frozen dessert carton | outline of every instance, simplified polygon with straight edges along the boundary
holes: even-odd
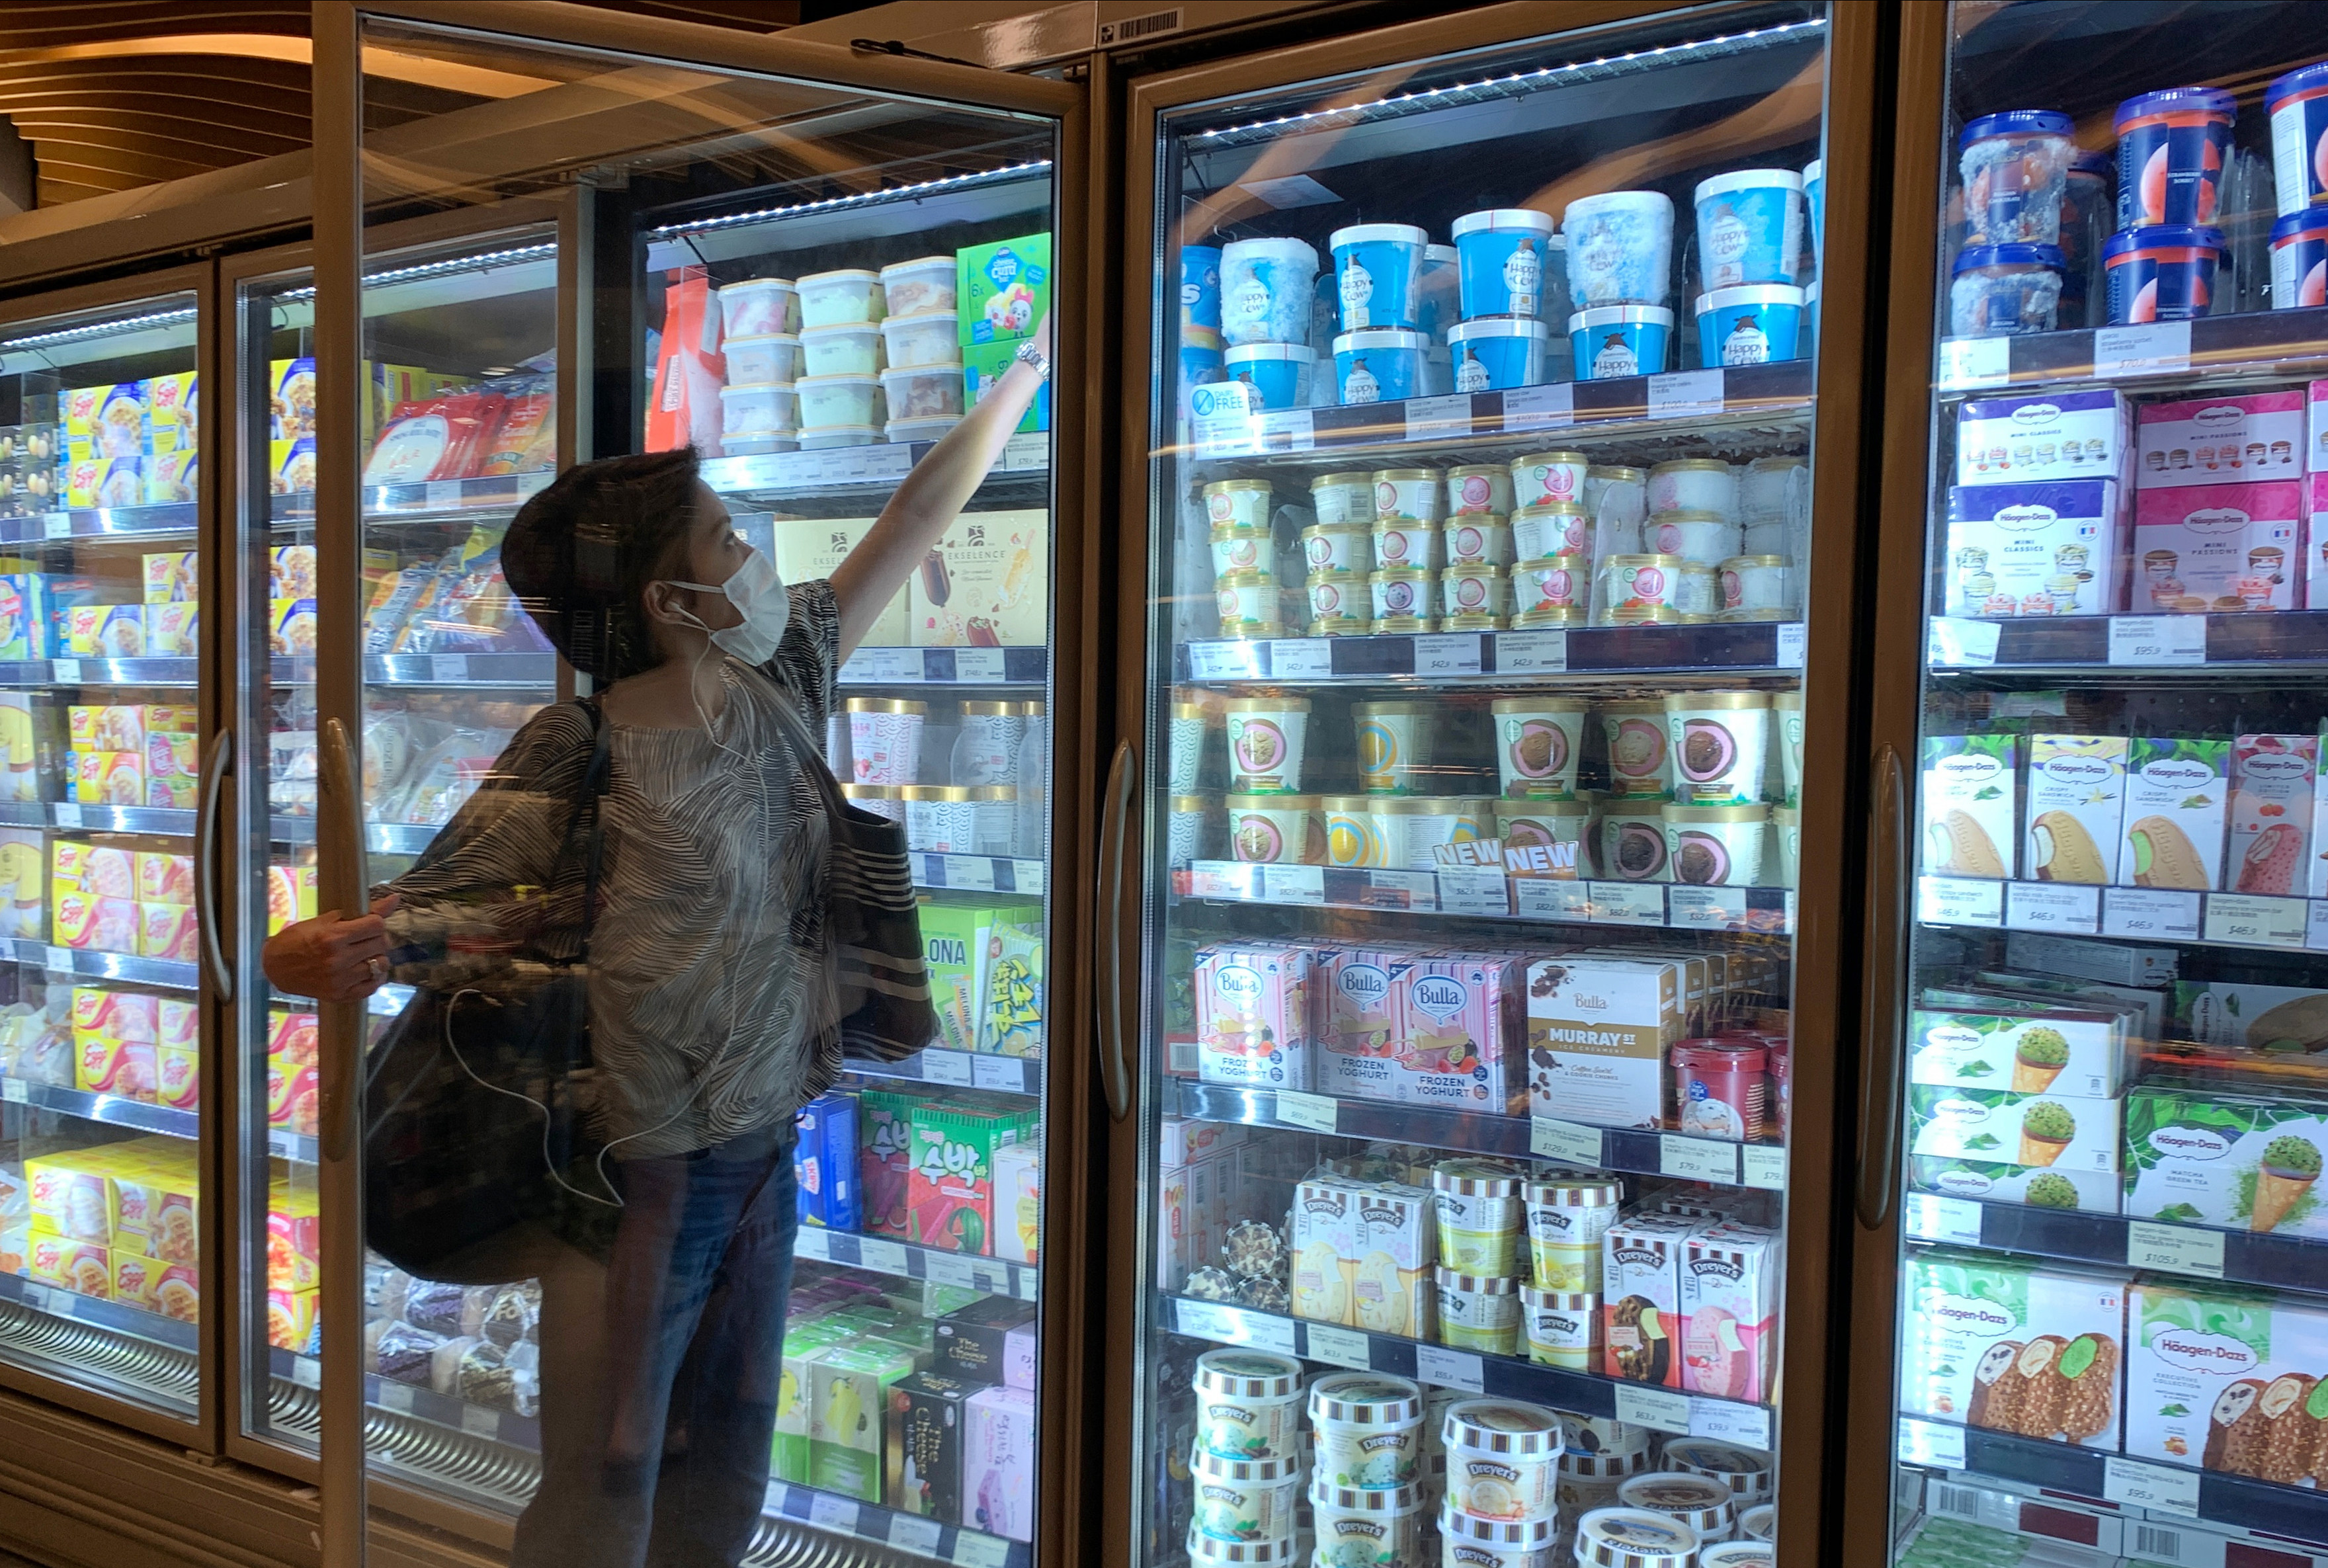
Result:
[[[2126,1325],[2124,1276],[1935,1247],[1910,1253],[1907,1265],[1899,1396],[1902,1413],[1930,1416],[1965,1425],[2116,1451],[2119,1443],[2119,1384]]]
[[[1966,485],[2102,477],[2124,479],[2130,450],[2128,408],[2122,393],[2110,390],[1968,400],[1958,414],[1957,482]]]
[[[1041,1228],[1041,1148],[1034,1142],[1018,1142],[997,1150],[994,1158],[995,1254],[1000,1258],[1032,1265],[1040,1263]]]
[[[1240,1149],[1227,1147],[1209,1150],[1186,1161],[1160,1166],[1158,1179],[1158,1277],[1178,1285],[1193,1267],[1215,1262],[1231,1216],[1238,1211],[1244,1188]]]
[[[2011,877],[2010,847],[2016,842],[2016,794],[2023,737],[2011,735],[1926,736],[1922,757],[1923,871],[1929,875],[2002,879]]]
[[[2118,854],[2117,881],[2123,885],[2143,887],[2210,891],[2220,886],[2231,743],[2221,739],[2136,737],[2127,752],[2123,840]]]
[[[2126,1212],[2136,1218],[2328,1238],[2328,1209],[2318,1188],[2323,1156],[2328,1153],[2328,1103],[2257,1097],[2217,1091],[2145,1085],[2128,1095],[2126,1107]]]
[[[911,1355],[867,1337],[828,1349],[810,1365],[808,1443],[811,1483],[819,1489],[873,1503],[881,1500],[885,1415],[888,1388],[916,1371]]]
[[[2305,397],[2302,391],[2286,390],[2142,405],[2136,414],[2136,487],[2142,491],[2297,479],[2305,471]]]
[[[2136,497],[2131,609],[2141,614],[2286,610],[2303,607],[2305,568],[2303,542],[2305,514],[2301,484],[2293,479],[2272,483],[2210,485],[2145,491]]]
[[[2114,1173],[2119,1169],[2120,1103],[2116,1100],[2013,1093],[2008,1091],[1915,1084],[1909,1091],[1912,1155],[2002,1161],[2027,1167]]]
[[[964,513],[942,535],[908,584],[908,638],[914,646],[973,646],[1039,645],[1047,640],[1048,628],[1049,513],[1041,510]]]
[[[2316,762],[2313,787],[2311,854],[2307,861],[2306,890],[2309,897],[2315,898],[2328,897],[2328,765]],[[2328,760],[2328,745],[2319,747],[2319,757]],[[2323,738],[2328,738],[2328,720],[2323,720]],[[2328,600],[2323,600],[2323,608],[2328,608]]]
[[[2320,748],[2317,735],[2241,735],[2232,742],[2226,878],[2231,892],[2279,896],[2299,896],[2308,884],[2310,834],[2314,775]]]
[[[1680,1272],[1681,1307],[1685,1325],[1682,1357],[1682,1386],[1694,1392],[1759,1403],[1771,1397],[1781,1253],[1777,1233],[1741,1225],[1723,1225],[1684,1242]]]
[[[1311,1088],[1313,950],[1296,944],[1225,943],[1200,949],[1196,966],[1200,1078],[1244,1086],[1307,1090]]]
[[[967,1383],[989,1385],[1006,1381],[1009,1359],[1009,1333],[1035,1319],[1034,1304],[1008,1297],[988,1296],[972,1301],[938,1319],[934,1327],[934,1368]]]
[[[2042,1001],[2048,1006],[2115,1013],[2122,1019],[2130,1040],[2159,1039],[2167,1016],[2167,999],[2162,992],[2150,989],[2052,975],[2031,975],[2007,971],[1980,971],[1973,978],[1982,991],[1993,990],[2015,998]],[[1948,998],[1952,993],[1927,991],[1926,1005],[1935,1005],[1935,998]],[[1937,1005],[1957,1006],[1954,1000],[1945,1000]]]
[[[940,1023],[939,1043],[953,1050],[974,1051],[986,979],[985,963],[990,933],[998,919],[1007,919],[1010,910],[989,905],[948,903],[923,900],[918,912],[933,1004]]]
[[[827,519],[778,518],[773,522],[773,560],[786,583],[825,580],[872,528],[874,518]],[[909,643],[907,592],[902,587],[877,615],[861,642],[864,646],[904,646]]]
[[[1686,1331],[1682,1278],[1685,1244],[1707,1228],[1704,1220],[1683,1215],[1639,1214],[1615,1222],[1602,1238],[1603,1373],[1608,1376],[1676,1388],[1683,1386],[1683,1366]]]
[[[1413,954],[1404,949],[1345,948],[1319,954],[1312,968],[1324,991],[1323,1024],[1316,1045],[1316,1086],[1319,1092],[1339,1096],[1390,1101],[1398,1100],[1399,1015],[1398,992],[1403,989]]]
[[[1352,1325],[1356,1320],[1353,1293],[1359,1244],[1366,1231],[1358,1208],[1365,1184],[1319,1176],[1297,1185],[1289,1223],[1291,1308],[1295,1316],[1334,1324]]]
[[[1944,612],[1950,615],[1998,618],[2113,614],[2123,605],[2126,530],[2120,486],[2114,478],[1953,486],[1949,489]]]
[[[885,1503],[892,1509],[949,1522],[959,1519],[965,1404],[980,1386],[927,1370],[902,1379],[889,1389],[887,1427]]]
[[[1429,1189],[1395,1183],[1358,1186],[1355,1195],[1347,1266],[1354,1323],[1362,1329],[1422,1338],[1430,1338],[1435,1326],[1436,1300],[1433,1273],[1437,1232],[1433,1193]]]
[[[2328,1484],[2328,1311],[2313,1303],[2225,1287],[2148,1278],[2137,1282],[2130,1295],[2125,1451],[2135,1457],[2254,1478],[2284,1485]]]
[[[1981,1201],[2020,1204],[2029,1207],[2115,1214],[2120,1211],[2120,1182],[2116,1174],[1935,1157],[1912,1157],[1908,1162],[1908,1182],[1911,1189]]]
[[[1530,1113],[1536,1116],[1625,1127],[1659,1127],[1665,1119],[1667,1053],[1685,1031],[1681,966],[1663,961],[1560,957],[1535,962],[1526,972],[1527,1033],[1530,1066]]]
[[[1911,1014],[1911,1083],[2005,1090],[2026,1094],[2057,1094],[2089,1099],[2114,1098],[2122,1084],[2127,1044],[2124,1020],[2116,1014],[2074,1012],[2056,1009],[2001,1015],[1920,1009]]]
[[[965,1404],[962,1493],[962,1523],[967,1527],[1020,1541],[1032,1541],[1036,1416],[1033,1395],[1025,1389],[1004,1385],[985,1388],[970,1396]]]
[[[825,1094],[809,1102],[797,1113],[793,1162],[796,1179],[798,1216],[802,1224],[821,1228],[859,1231],[862,1219],[858,1165],[857,1102],[847,1094]]]
[[[908,1175],[909,1238],[919,1244],[974,1254],[992,1255],[995,1220],[993,1171],[997,1151],[1032,1134],[1034,1113],[970,1104],[917,1103],[912,1113],[912,1166]]]
[[[1403,1102],[1524,1115],[1529,1090],[1516,1047],[1525,1029],[1522,992],[1525,960],[1512,956],[1422,956],[1409,966],[1395,993],[1399,1008],[1396,1098]]]
[[[2029,739],[2022,873],[2024,879],[2105,886],[2116,880],[2124,803],[2127,741],[2122,737],[2034,734]]]
[[[2177,982],[2173,999],[2178,1036],[2205,1046],[2302,1055],[2328,1048],[2328,991],[2217,981]]]
[[[2328,474],[2314,473],[2307,475],[2304,483],[2305,585],[2304,603],[2307,608],[2328,608]]]

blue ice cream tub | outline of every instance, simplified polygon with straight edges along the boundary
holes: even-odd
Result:
[[[2145,226],[2194,226],[2213,224],[2220,210],[2220,183],[2229,149],[2237,107],[2234,94],[2218,89],[2186,86],[2145,94],[2121,102],[2113,118],[2117,139],[2117,229],[2122,231]]]
[[[1743,285],[1699,295],[1695,303],[1703,365],[1727,367],[1766,363],[1796,358],[1804,309],[1804,290],[1788,285]]]
[[[1567,237],[1567,267],[1572,303],[1579,312],[1621,305],[1666,305],[1671,296],[1674,206],[1662,192],[1619,191],[1582,198],[1565,208],[1561,225]]]
[[[1807,164],[1801,173],[1807,204],[1810,239],[1814,253],[1815,268],[1823,273],[1824,257],[1824,165],[1822,158]]]
[[[1460,323],[1450,329],[1449,347],[1453,356],[1451,390],[1456,392],[1498,390],[1544,383],[1550,330],[1532,316],[1488,317]]]
[[[1224,357],[1226,379],[1248,382],[1259,396],[1261,408],[1268,412],[1310,406],[1315,352],[1300,345],[1265,343],[1243,345],[1226,350]]]
[[[1446,343],[1448,330],[1462,318],[1460,297],[1460,258],[1455,246],[1426,245],[1422,274],[1419,328],[1441,345]]]
[[[1568,322],[1575,379],[1581,381],[1662,373],[1666,370],[1674,318],[1672,310],[1660,306],[1622,305],[1600,307],[1573,313]]]
[[[1222,341],[1221,274],[1222,252],[1218,247],[1189,245],[1181,248],[1180,319],[1183,345],[1218,348]]]
[[[2311,204],[2328,201],[2328,61],[2302,67],[2274,80],[2266,89],[2265,104],[2271,133],[2276,211],[2283,216],[2299,214]]]
[[[1204,347],[1183,343],[1179,349],[1181,384],[1184,389],[1223,380],[1225,375],[1224,352],[1218,347]]]
[[[1525,208],[1485,210],[1461,215],[1451,225],[1460,275],[1461,317],[1467,322],[1490,316],[1542,316],[1551,269],[1554,221],[1549,213]]]
[[[1967,244],[1980,245],[2014,243],[2059,244],[2065,181],[2075,151],[2070,117],[2051,110],[2017,109],[1979,117],[1966,125],[1959,136],[1959,159]]]
[[[2328,202],[2276,220],[2270,236],[2271,303],[2274,309],[2309,307],[2328,305]]]
[[[2199,319],[2210,314],[2217,267],[2225,247],[2221,230],[2207,226],[2151,225],[2112,235],[2104,244],[2109,323],[2115,324]]]
[[[2018,335],[2054,330],[2061,289],[2062,255],[2058,247],[2033,245],[1966,247],[1955,259],[1950,291],[1950,333],[1957,336]]]
[[[1790,169],[1764,168],[1735,171],[1702,181],[1694,190],[1702,274],[1708,291],[1749,285],[1792,285],[1798,270],[1804,222],[1802,175]]]
[[[1316,249],[1305,241],[1285,236],[1233,241],[1222,248],[1221,276],[1222,336],[1230,346],[1268,342],[1310,345],[1311,294],[1319,270]]]
[[[1816,356],[1819,314],[1820,280],[1815,280],[1806,287],[1803,320],[1799,336],[1798,358],[1809,359]]]
[[[1418,329],[1421,319],[1422,277],[1429,236],[1422,229],[1407,224],[1367,223],[1337,230],[1328,237],[1336,279],[1339,326],[1345,333],[1372,328]]]
[[[1345,406],[1403,400],[1422,395],[1423,355],[1430,340],[1418,330],[1396,328],[1371,328],[1337,335],[1333,344],[1339,401]]]

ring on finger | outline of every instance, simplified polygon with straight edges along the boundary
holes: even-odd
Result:
[[[386,960],[382,955],[375,954],[367,960],[367,966],[372,979],[377,981],[385,979],[389,972],[389,967]]]

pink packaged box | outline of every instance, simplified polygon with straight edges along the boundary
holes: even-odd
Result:
[[[1033,1479],[1035,1468],[1035,1410],[1032,1394],[1021,1387],[1001,1385],[984,1388],[966,1400],[962,1480],[962,1522],[967,1527],[1022,1541],[1031,1541]]]
[[[2137,490],[2293,479],[2303,474],[2306,436],[2305,394],[2290,390],[2142,406],[2137,411]]]
[[[2301,896],[2306,889],[2313,790],[2319,745],[2316,735],[2243,735],[2235,738],[2231,756],[2226,881],[2229,890],[2256,895]]]
[[[1036,1386],[1037,1363],[1037,1332],[1034,1325],[1028,1324],[1009,1329],[1005,1335],[1003,1361],[1004,1381],[1008,1386],[1031,1392]]]
[[[1323,991],[1323,1019],[1315,1061],[1316,1090],[1321,1094],[1385,1101],[1397,1101],[1399,1009],[1396,1000],[1412,958],[1406,949],[1350,948],[1319,954],[1315,966]]]
[[[1195,969],[1200,1079],[1237,1085],[1307,1091],[1312,1086],[1310,1059],[1312,950],[1287,944],[1230,943],[1209,945],[1199,953]]]
[[[1681,1305],[1684,1315],[1683,1386],[1694,1392],[1759,1403],[1771,1397],[1780,1252],[1776,1234],[1744,1225],[1724,1224],[1684,1243],[1681,1272]]]
[[[2303,605],[2304,485],[2294,481],[2216,484],[2143,491],[2137,494],[2134,545],[2135,576],[2134,613],[2190,613],[2301,608]]]
[[[1399,1011],[1394,1097],[1403,1103],[1450,1105],[1505,1114],[1526,1114],[1528,1089],[1523,1045],[1525,1028],[1523,980],[1527,960],[1515,956],[1420,957],[1408,967],[1394,991]]]
[[[2311,473],[2328,473],[2328,379],[2309,382],[2308,391],[2307,468]]]
[[[2306,514],[2305,544],[2305,604],[2307,608],[2328,609],[2328,473],[2315,473],[2306,476],[2305,506]]]

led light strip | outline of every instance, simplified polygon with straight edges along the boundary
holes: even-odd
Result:
[[[1323,128],[1319,123],[1368,118],[1429,108],[1474,93],[1507,97],[1590,79],[1596,74],[1640,69],[1681,57],[1749,45],[1763,47],[1826,25],[1826,18],[1819,17],[1679,44],[1668,45],[1455,85],[1391,96],[1366,103],[1339,107],[1189,134],[1186,140],[1218,142],[1302,127]]]
[[[1036,160],[1002,168],[785,207],[767,208],[652,229],[648,237],[657,239],[675,238],[751,223],[913,199],[940,192],[960,190],[988,183],[1001,183],[1042,173],[1054,167],[1051,160]]]
[[[439,260],[365,275],[361,281],[366,287],[489,268],[554,256],[557,248],[554,242],[544,243]],[[298,302],[314,298],[317,290],[312,285],[272,296],[277,302]]]
[[[192,320],[198,315],[198,308],[189,307],[68,328],[0,342],[0,353],[38,348],[64,343],[120,333]]]

